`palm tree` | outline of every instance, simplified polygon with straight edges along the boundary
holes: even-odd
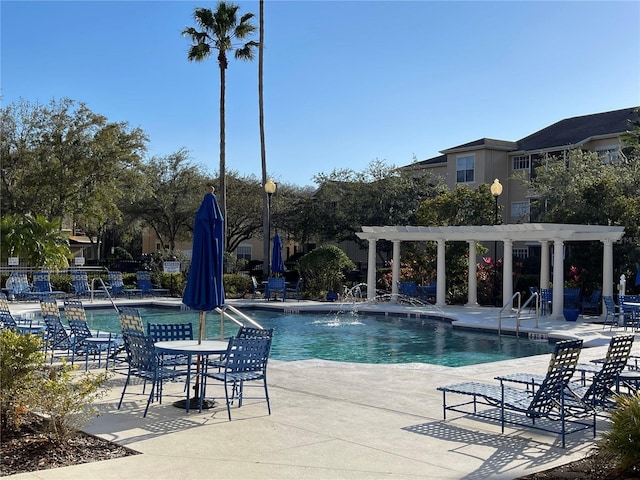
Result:
[[[264,124],[264,107],[263,84],[264,39],[264,0],[260,0],[259,5],[259,49],[258,72],[258,88],[259,110],[259,124],[261,148],[261,156],[262,186],[266,185],[267,179],[267,169]],[[269,226],[268,193],[263,189],[262,193],[263,199],[263,235],[264,239],[263,244],[263,258],[269,259],[269,248],[270,242],[269,233]],[[269,270],[268,260],[263,261],[263,274],[267,277]]]
[[[251,13],[243,14],[238,21],[238,15],[239,6],[222,1],[217,4],[215,12],[206,8],[195,8],[194,13],[194,19],[198,28],[188,27],[183,30],[182,35],[190,38],[193,43],[188,52],[188,61],[203,61],[210,57],[214,49],[218,51],[217,57],[220,71],[220,192],[218,196],[224,217],[224,236],[226,245],[226,188],[225,139],[225,105],[226,71],[228,65],[227,52],[234,50],[233,39],[243,40],[255,31],[255,26],[251,24],[249,20],[255,16]],[[247,61],[253,60],[253,49],[259,43],[250,41],[235,49],[235,58]]]

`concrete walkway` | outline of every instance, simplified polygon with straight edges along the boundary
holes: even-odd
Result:
[[[116,373],[109,382],[109,395],[98,404],[101,414],[84,430],[140,452],[135,456],[13,476],[18,479],[234,479],[512,479],[581,458],[589,453],[595,441],[588,431],[567,436],[567,448],[561,449],[559,436],[525,428],[509,428],[501,435],[499,425],[451,414],[443,422],[441,393],[435,390],[437,386],[468,380],[494,381],[496,375],[517,372],[544,373],[549,360],[548,354],[534,357],[456,368],[422,364],[368,365],[318,361],[286,362],[271,360],[268,369],[272,414],[268,416],[265,401],[247,400],[241,409],[232,409],[233,421],[228,422],[224,400],[213,409],[188,414],[170,404],[183,396],[182,383],[166,383],[163,404],[152,403],[147,418],[141,418],[147,397],[127,395],[121,409],[116,408],[125,377]],[[611,333],[600,326],[581,321],[573,323],[540,318],[538,332],[557,338],[580,336],[596,347],[583,350],[581,362],[604,356]],[[445,307],[445,316],[467,326],[497,328],[497,309],[487,308]],[[308,302],[269,302],[268,308],[315,309],[330,305]],[[414,315],[413,307],[399,307],[386,304],[378,307]],[[221,385],[209,385],[208,394],[225,398]],[[27,309],[26,304],[10,304],[13,313]],[[607,429],[607,419],[600,419],[597,432]],[[515,327],[515,318],[502,321],[507,328]],[[130,392],[141,392],[141,385],[133,385]],[[532,319],[522,322],[528,328],[535,325]],[[634,347],[634,354],[640,354],[639,344]],[[238,306],[247,303],[230,301]]]

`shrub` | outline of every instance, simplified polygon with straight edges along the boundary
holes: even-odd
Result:
[[[37,414],[47,418],[49,426],[49,439],[55,442],[63,442],[90,417],[97,415],[92,403],[107,392],[102,386],[110,376],[107,372],[96,375],[91,373],[75,374],[77,367],[73,367],[63,361],[61,365],[51,366],[46,363],[45,356],[41,350],[41,339],[33,335],[24,335],[8,330],[2,330],[0,334],[0,413],[2,421],[2,431],[16,430],[28,415]]]
[[[355,265],[343,251],[338,247],[329,245],[320,247],[313,250],[300,258],[296,264],[296,268],[304,279],[305,290],[312,295],[319,295],[327,291],[338,292],[342,292],[341,287],[347,272],[354,269]]]
[[[640,392],[630,396],[616,396],[616,406],[611,415],[611,427],[610,431],[603,433],[599,447],[601,451],[614,455],[617,459],[620,467],[626,469],[636,465],[640,465]]]
[[[2,430],[19,428],[22,419],[28,412],[27,406],[35,388],[38,380],[36,373],[42,366],[44,362],[44,355],[41,350],[41,341],[39,337],[32,335],[23,335],[10,330],[1,330],[0,335],[0,421]]]
[[[245,275],[233,274],[225,274],[223,277],[223,282],[225,290],[225,294],[231,296],[240,296],[244,297],[245,294],[252,292],[253,287],[251,278]]]
[[[107,390],[101,386],[109,379],[109,373],[105,372],[94,374],[87,372],[80,375],[75,375],[76,366],[71,366],[64,360],[61,365],[51,366],[45,366],[41,371],[41,380],[38,384],[37,391],[37,398],[33,399],[32,408],[34,412],[41,414],[48,419],[48,432],[50,440],[61,443],[68,439],[76,430],[87,422],[90,417],[97,416],[97,411],[93,405],[94,401],[104,396]]]

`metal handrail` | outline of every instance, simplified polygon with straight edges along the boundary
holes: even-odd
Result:
[[[215,308],[215,311],[221,315],[220,330],[220,338],[223,339],[224,337],[224,319],[227,318],[239,326],[244,326],[244,323],[237,319],[227,312],[228,309],[235,314],[241,317],[241,318],[255,327],[261,329],[265,329],[260,324],[236,308],[230,305],[224,305],[224,306]]]
[[[517,323],[519,323],[519,315],[521,300],[521,296],[520,292],[516,292],[516,293],[512,295],[508,302],[503,305],[499,312],[498,333],[501,337],[501,324],[503,311],[507,308],[512,309],[513,301],[517,296],[518,300]]]
[[[93,303],[93,297],[95,288],[95,280],[99,280],[105,293],[105,294],[109,299],[116,312],[120,312],[119,311],[111,295],[102,278],[100,277],[95,277],[92,279],[91,286],[91,303]]]

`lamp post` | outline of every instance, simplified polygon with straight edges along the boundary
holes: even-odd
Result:
[[[271,198],[273,194],[276,190],[276,185],[272,179],[268,179],[264,186],[264,190],[268,197],[267,208],[267,234],[264,240],[264,253],[263,270],[263,274],[265,278],[269,276],[270,260],[270,241],[271,233],[270,235],[271,225]]]
[[[498,199],[502,193],[503,187],[499,180],[496,178],[492,184],[490,188],[491,193],[495,199],[494,218],[494,225],[498,225]],[[497,239],[494,242],[494,264],[493,287],[493,294],[494,306],[496,305],[498,297],[497,292],[498,289],[497,284]]]

